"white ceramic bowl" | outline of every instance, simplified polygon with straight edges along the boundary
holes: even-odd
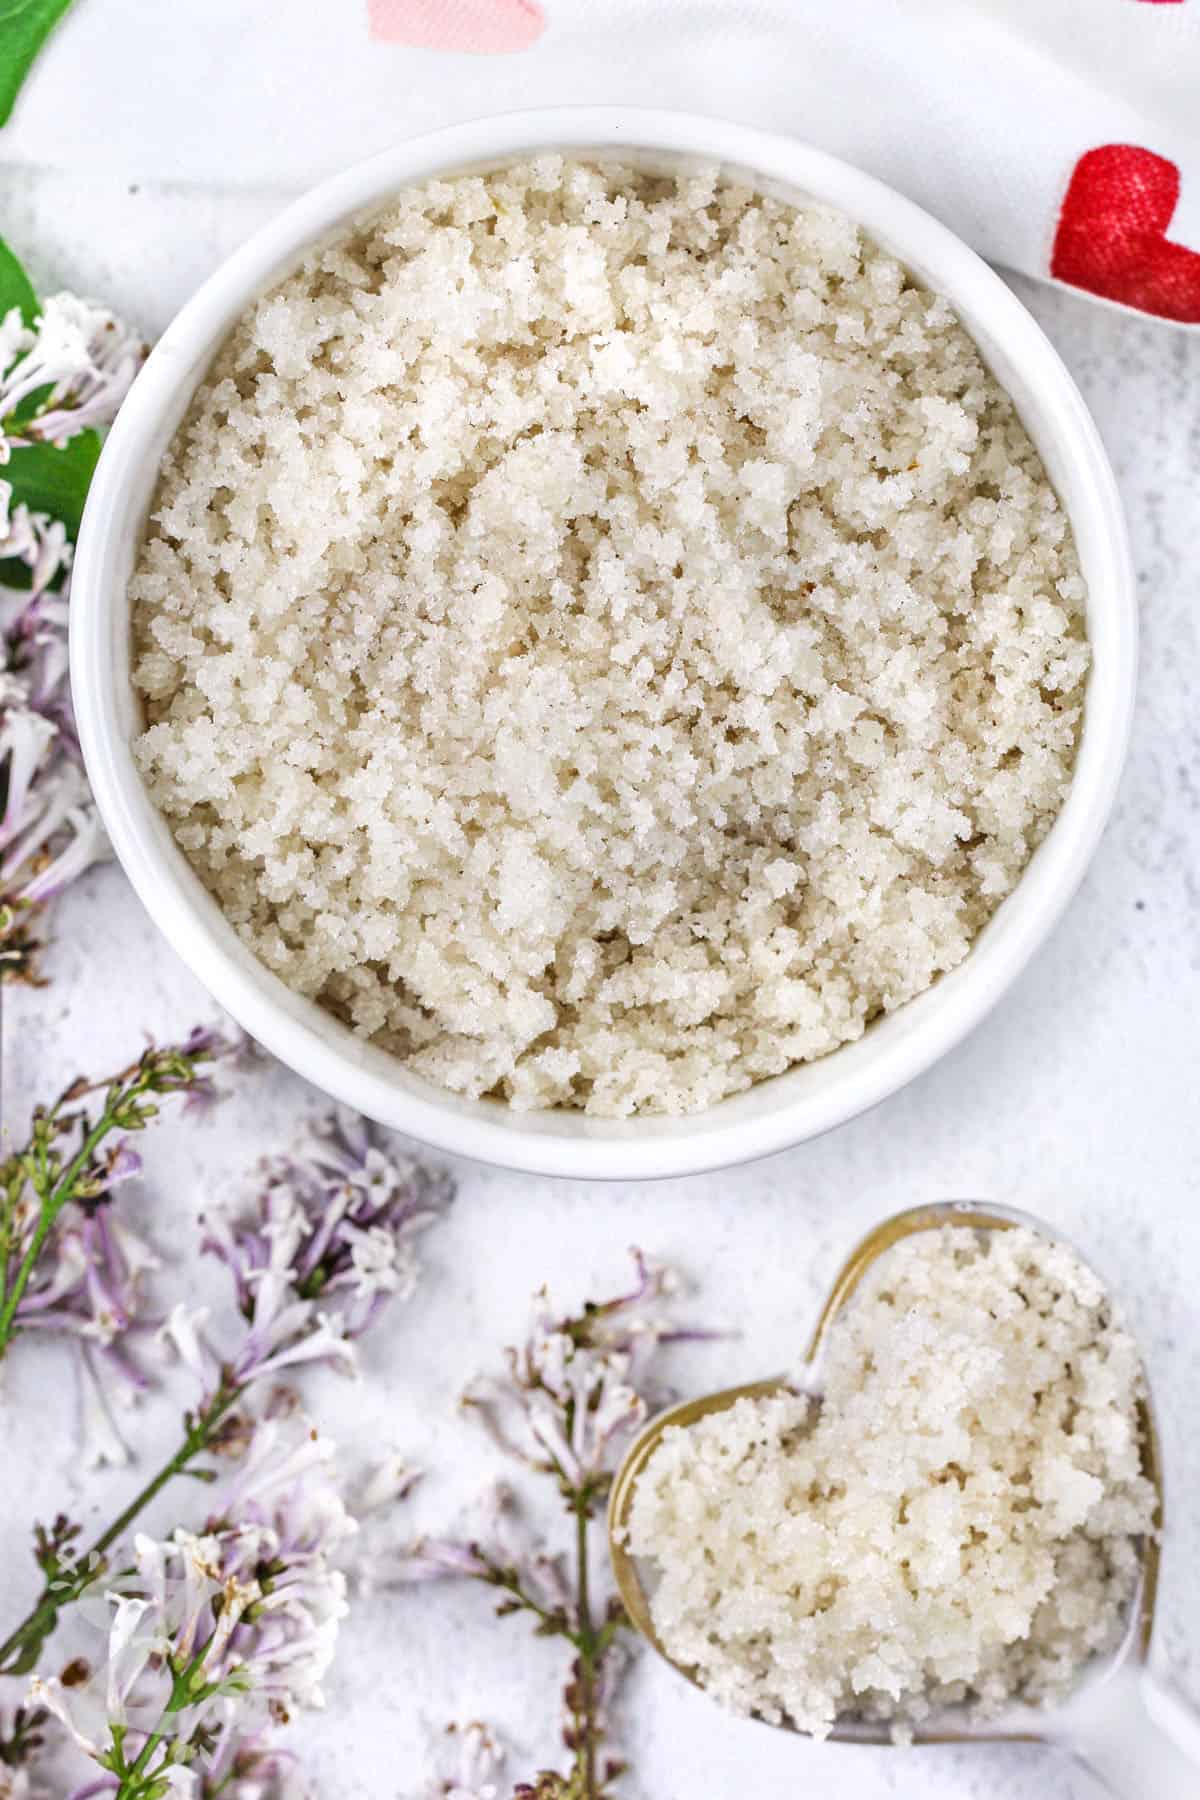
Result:
[[[158,342],[109,435],[92,487],[77,555],[72,598],[71,667],[80,736],[91,781],[117,854],[153,920],[214,997],[267,1049],[319,1087],[372,1117],[441,1148],[538,1174],[623,1179],[680,1175],[748,1160],[798,1143],[845,1121],[897,1090],[959,1042],[998,1000],[1057,921],[1096,846],[1117,785],[1126,746],[1135,683],[1136,615],[1125,528],[1114,480],[1094,424],[1056,353],[1020,302],[976,255],[921,209],[855,169],[788,138],[684,113],[586,107],[502,115],[411,140],[319,186],[252,238],[198,292]],[[463,1100],[435,1088],[286,988],[239,940],[184,859],[141,785],[130,751],[140,716],[129,678],[127,584],[162,455],[216,349],[249,302],[291,270],[306,250],[406,184],[432,175],[499,164],[521,153],[548,148],[639,155],[660,165],[715,158],[782,199],[825,201],[843,209],[934,290],[948,296],[1021,413],[1071,517],[1087,585],[1092,664],[1077,772],[1066,805],[1013,894],[1003,903],[960,967],[852,1044],[692,1117],[610,1122],[570,1113],[517,1114],[496,1102]]]

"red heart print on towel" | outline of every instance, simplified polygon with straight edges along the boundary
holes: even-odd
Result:
[[[545,29],[545,17],[536,0],[368,0],[368,18],[371,37],[388,42],[426,49],[492,54],[520,51],[532,45]]]
[[[1177,165],[1141,147],[1115,144],[1096,148],[1083,155],[1075,166],[1063,202],[1052,253],[1051,274],[1062,281],[1114,301],[1178,322],[1200,323],[1200,253],[1169,240],[1166,235],[1179,198],[1181,181]]]

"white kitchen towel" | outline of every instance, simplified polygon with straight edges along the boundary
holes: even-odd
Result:
[[[498,109],[578,102],[647,104],[705,111],[799,135],[872,171],[930,209],[993,261],[1185,324],[1200,324],[1200,0],[170,0],[77,0],[34,67],[0,142],[0,158],[180,181],[304,185],[402,137]]]

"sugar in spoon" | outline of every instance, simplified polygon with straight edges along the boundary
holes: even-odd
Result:
[[[1062,1749],[1091,1771],[1116,1800],[1200,1800],[1200,1716],[1151,1668],[1151,1649],[1159,1573],[1164,1500],[1158,1441],[1150,1400],[1140,1401],[1143,1472],[1157,1493],[1158,1532],[1142,1540],[1139,1579],[1123,1640],[1110,1656],[1084,1670],[1075,1692],[1055,1707],[1016,1706],[980,1721],[965,1709],[952,1709],[913,1728],[914,1743],[1037,1741]],[[609,1543],[615,1578],[630,1621],[664,1659],[699,1687],[695,1672],[672,1661],[658,1639],[638,1564],[624,1544],[635,1483],[670,1425],[690,1426],[703,1416],[730,1408],[741,1398],[760,1398],[789,1390],[821,1395],[821,1358],[831,1330],[870,1266],[897,1243],[912,1234],[949,1225],[994,1231],[1024,1226],[1051,1240],[1055,1235],[1041,1221],[1014,1209],[971,1202],[950,1202],[913,1209],[886,1219],[857,1246],[835,1280],[808,1348],[803,1381],[775,1378],[742,1385],[678,1404],[651,1420],[628,1451],[613,1483],[608,1515]],[[834,1724],[832,1741],[883,1746],[892,1744],[888,1723],[847,1718]]]

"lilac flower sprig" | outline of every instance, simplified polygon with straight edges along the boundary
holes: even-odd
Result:
[[[544,1770],[533,1785],[518,1785],[514,1792],[533,1800],[605,1800],[623,1767],[605,1751],[611,1702],[627,1656],[618,1635],[629,1624],[615,1589],[595,1593],[590,1528],[604,1505],[622,1456],[644,1421],[668,1399],[656,1378],[655,1355],[664,1344],[716,1334],[678,1326],[663,1306],[677,1285],[670,1272],[633,1251],[637,1278],[631,1290],[561,1318],[542,1291],[527,1341],[506,1353],[507,1374],[477,1379],[463,1397],[505,1454],[553,1482],[572,1519],[571,1552],[551,1552],[529,1536],[512,1490],[502,1483],[487,1497],[481,1526],[464,1536],[420,1537],[403,1548],[385,1577],[401,1584],[446,1577],[470,1578],[498,1590],[497,1613],[530,1615],[539,1635],[563,1638],[574,1654],[565,1694],[564,1742],[573,1759],[566,1774]]]
[[[340,1623],[346,1612],[345,1579],[335,1562],[345,1539],[355,1528],[335,1482],[331,1447],[304,1422],[266,1416],[252,1426],[249,1448],[201,1531],[177,1528],[165,1539],[135,1536],[129,1568],[104,1595],[111,1614],[98,1666],[79,1660],[64,1677],[31,1683],[32,1701],[59,1720],[109,1777],[89,1790],[129,1800],[154,1800],[169,1790],[198,1793],[256,1762],[261,1774],[270,1752],[252,1739],[267,1724],[323,1702],[320,1684],[334,1653]]]
[[[313,1800],[313,1791],[295,1755],[273,1743],[265,1730],[247,1733],[226,1728],[203,1769],[191,1771],[190,1793],[184,1790],[185,1800]]]
[[[139,1277],[154,1261],[145,1243],[112,1215],[113,1188],[139,1171],[141,1161],[123,1134],[143,1130],[157,1114],[161,1097],[185,1095],[185,1106],[204,1102],[213,1089],[206,1067],[235,1048],[213,1030],[197,1028],[180,1046],[148,1047],[138,1060],[100,1084],[76,1079],[51,1106],[36,1109],[26,1146],[0,1163],[0,1360],[20,1332],[53,1330],[71,1336],[88,1360],[87,1373],[95,1379],[99,1361],[136,1390],[142,1379],[119,1343],[139,1312]],[[105,1098],[95,1115],[78,1103],[99,1090]]]
[[[178,1476],[212,1477],[199,1458],[243,1438],[247,1426],[238,1406],[298,1366],[322,1363],[352,1374],[356,1368],[355,1339],[375,1321],[388,1297],[410,1294],[416,1273],[411,1240],[447,1207],[453,1191],[449,1177],[385,1143],[382,1133],[353,1115],[332,1114],[307,1128],[294,1153],[262,1164],[258,1189],[248,1200],[209,1215],[207,1247],[230,1267],[242,1323],[240,1339],[222,1356],[207,1338],[207,1314],[176,1306],[161,1329],[162,1340],[199,1381],[199,1402],[184,1415],[182,1440],[169,1458],[112,1523],[83,1553],[61,1537],[36,1554],[44,1586],[31,1611],[0,1645],[0,1674],[32,1671],[63,1609],[74,1603],[107,1572],[110,1553],[149,1503]]]
[[[35,980],[39,942],[33,927],[36,916],[60,891],[107,853],[107,841],[87,784],[75,731],[67,674],[67,620],[72,549],[62,523],[20,504],[13,506],[11,484],[0,478],[0,563],[21,564],[28,570],[28,589],[0,589],[0,980]]]
[[[220,1735],[201,1767],[176,1764],[170,1771],[168,1791],[182,1800],[314,1800],[313,1790],[295,1754],[274,1744],[269,1730],[241,1733],[234,1720]],[[73,1791],[68,1800],[115,1800],[122,1783],[116,1774],[108,1773]],[[36,1794],[14,1796],[12,1800],[40,1800]],[[9,1800],[1,1786],[0,1800]]]
[[[275,1744],[269,1730],[241,1732],[235,1712],[200,1766],[171,1765],[169,1774],[157,1778],[165,1791],[183,1800],[315,1800],[314,1792],[295,1754]],[[68,1800],[115,1800],[122,1790],[122,1777],[108,1772],[74,1790]],[[44,1800],[38,1792],[21,1790],[11,1800]],[[11,1799],[0,1784],[0,1800]],[[476,1796],[462,1796],[460,1800],[476,1800]],[[485,1794],[477,1800],[491,1800]]]
[[[0,319],[0,467],[8,463],[14,450],[46,442],[60,449],[81,431],[110,423],[146,356],[146,345],[110,311],[100,304],[65,292],[46,298],[29,324],[15,306]]]
[[[67,638],[72,542],[98,446],[94,429],[110,424],[145,356],[145,347],[107,308],[61,293],[40,304],[13,305],[0,318],[0,568],[18,572],[9,586],[0,578],[0,981],[36,979],[36,916],[60,891],[107,852],[107,841],[89,790],[76,737],[67,672]],[[48,497],[65,518],[42,509]],[[47,451],[55,468],[48,487]]]
[[[210,1214],[204,1248],[224,1261],[233,1276],[239,1307],[250,1328],[241,1352],[239,1369],[274,1367],[285,1343],[295,1349],[320,1336],[322,1355],[333,1337],[347,1345],[340,1359],[353,1365],[350,1341],[362,1335],[391,1297],[408,1298],[418,1276],[413,1241],[444,1212],[453,1190],[449,1176],[412,1156],[386,1147],[381,1133],[367,1121],[342,1108],[310,1122],[292,1154],[263,1160],[257,1190],[245,1203]]]

